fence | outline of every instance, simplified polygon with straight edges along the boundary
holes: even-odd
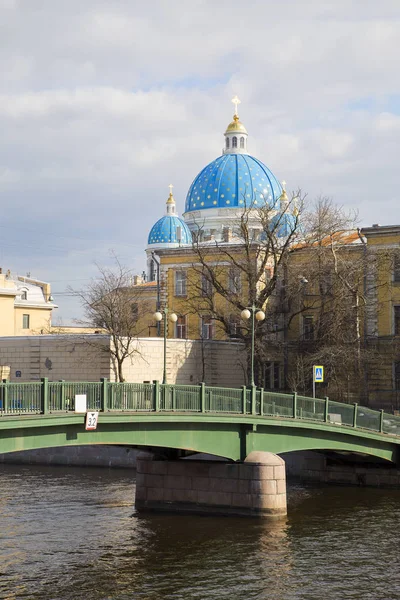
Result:
[[[86,395],[87,410],[110,412],[165,412],[218,413],[234,415],[247,415],[303,419],[328,423],[338,426],[351,427],[400,436],[400,417],[381,411],[374,410],[355,404],[351,405],[324,399],[270,392],[255,387],[235,389],[205,386],[205,384],[195,385],[173,385],[161,384],[156,381],[152,383],[116,383],[103,379],[99,382],[50,382],[44,377],[40,382],[18,383],[0,382],[0,417],[11,415],[60,414],[75,411],[75,400],[77,395]]]

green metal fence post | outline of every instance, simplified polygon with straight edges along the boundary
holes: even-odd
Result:
[[[3,382],[4,386],[3,391],[3,409],[4,413],[7,413],[9,409],[9,405],[8,388],[8,380],[4,379]]]
[[[382,409],[381,408],[380,413],[379,431],[381,433],[383,433],[383,428],[384,410]]]
[[[328,422],[329,406],[329,398],[327,395],[325,398],[324,415],[324,422]]]
[[[358,403],[354,403],[353,421],[353,427],[356,428],[357,426],[357,417]]]
[[[65,391],[64,380],[60,380],[59,382],[61,385],[60,384],[59,403],[59,409],[62,410],[66,410],[65,399]]]
[[[172,386],[172,411],[176,411],[176,390],[175,386]]]
[[[251,387],[251,413],[252,415],[256,414],[256,386],[253,384]]]
[[[261,388],[260,391],[260,415],[263,416],[264,412],[264,388]]]
[[[103,376],[100,380],[102,385],[101,386],[100,408],[102,412],[107,412],[108,410],[108,378],[104,377]]]
[[[297,414],[297,392],[294,392],[293,395],[293,418],[295,418],[296,420]]]
[[[161,411],[160,410],[160,385],[158,380],[154,380],[153,383],[153,391],[154,397],[153,401],[154,409],[157,412]]]
[[[200,409],[202,413],[206,412],[205,401],[206,397],[205,396],[206,393],[205,388],[205,383],[203,382],[201,383],[200,384]]]
[[[41,411],[44,415],[49,413],[49,391],[48,378],[46,377],[42,377],[44,378],[41,378]]]
[[[247,393],[246,386],[242,386],[242,413],[245,414],[246,414],[247,410],[246,408],[247,398]]]

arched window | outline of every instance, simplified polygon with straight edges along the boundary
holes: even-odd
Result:
[[[241,137],[240,140],[240,148],[243,149],[245,148],[245,141],[244,137]]]
[[[237,148],[237,137],[233,137],[232,140],[232,146],[233,148]]]
[[[155,264],[153,260],[151,260],[150,263],[150,267],[149,280],[151,281],[155,281],[156,277],[155,278],[155,273],[156,269],[155,268]]]
[[[227,136],[226,141],[226,148],[229,149],[229,139]]]
[[[23,290],[21,294],[21,300],[27,300],[27,290]]]

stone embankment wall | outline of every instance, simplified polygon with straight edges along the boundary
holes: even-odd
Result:
[[[115,381],[115,371],[109,354],[106,350],[110,343],[110,337],[105,335],[64,334],[62,335],[44,335],[20,337],[0,337],[0,366],[10,366],[10,380],[14,382],[38,380],[42,377],[48,377],[50,381],[64,380],[69,381],[99,381],[102,376]],[[182,384],[196,384],[203,381],[208,385],[215,385],[230,387],[239,387],[245,383],[246,359],[242,344],[234,342],[168,339],[166,358],[168,382]],[[162,380],[163,370],[163,338],[141,338],[135,341],[135,352],[124,364],[124,376],[127,382],[139,382],[157,380]]]
[[[288,478],[293,477],[299,478],[303,481],[361,486],[380,487],[391,487],[400,488],[400,469],[395,467],[394,465],[381,463],[375,465],[371,464],[331,464],[327,457],[321,453],[310,451],[287,453],[282,454],[286,465],[286,470]]]
[[[0,454],[0,463],[17,464],[55,465],[68,466],[123,468],[136,468],[136,458],[139,450],[126,447],[102,445],[89,445],[85,446],[73,446],[32,450]]]

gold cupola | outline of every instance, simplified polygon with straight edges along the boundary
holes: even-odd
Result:
[[[171,215],[175,214],[176,206],[175,200],[172,193],[173,185],[171,184],[168,186],[170,191],[169,196],[166,203],[167,209],[166,215]]]
[[[289,204],[289,200],[286,189],[286,183],[287,182],[283,181],[281,182],[282,188],[282,192],[280,198],[280,208],[283,212],[286,210]]]
[[[233,154],[242,153],[247,154],[247,138],[248,134],[246,129],[242,122],[239,120],[238,109],[238,105],[241,102],[236,95],[232,100],[232,102],[235,106],[235,112],[233,116],[233,121],[228,126],[225,132],[225,147],[223,151],[224,154]]]

